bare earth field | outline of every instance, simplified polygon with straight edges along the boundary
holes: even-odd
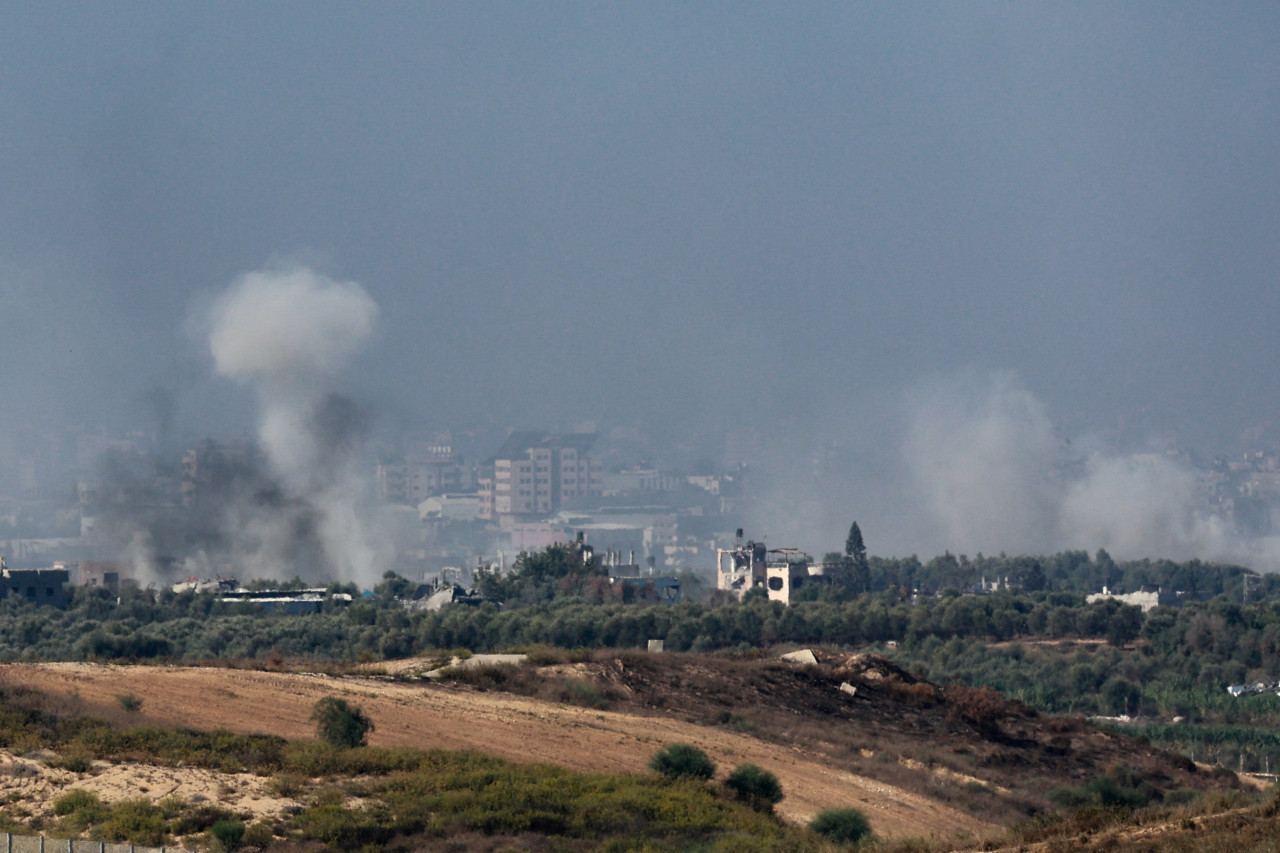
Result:
[[[515,761],[553,764],[583,772],[644,773],[650,756],[663,744],[680,741],[704,748],[724,773],[738,764],[751,761],[777,774],[787,795],[776,810],[789,821],[806,822],[821,809],[854,805],[868,815],[876,834],[892,837],[980,833],[996,828],[941,802],[827,765],[821,756],[792,745],[771,743],[720,727],[698,725],[668,716],[636,715],[591,709],[494,692],[479,692],[432,684],[390,682],[377,678],[214,668],[45,663],[0,666],[0,681],[45,693],[51,706],[98,716],[123,725],[154,724],[307,738],[315,735],[310,710],[319,698],[337,694],[361,706],[376,724],[370,745],[477,750]],[[0,778],[0,788],[28,784],[30,794],[53,796],[64,786],[94,787],[109,801],[119,796],[201,795],[234,802],[239,807],[261,813],[277,811],[288,802],[269,798],[256,777],[180,768],[104,769],[92,782],[27,761],[25,769]],[[143,699],[140,711],[126,712],[117,697],[128,693]],[[6,761],[14,768],[23,758],[0,756],[0,774]]]

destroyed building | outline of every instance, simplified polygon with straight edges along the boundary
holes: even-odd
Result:
[[[717,589],[734,594],[739,600],[751,589],[762,589],[770,600],[789,604],[793,592],[808,583],[825,580],[824,567],[815,563],[812,557],[804,551],[792,548],[769,549],[763,542],[743,541],[743,532],[740,527],[736,533],[734,547],[726,549],[717,549]]]

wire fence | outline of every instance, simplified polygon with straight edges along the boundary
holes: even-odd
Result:
[[[0,853],[194,853],[186,848],[172,847],[158,847],[80,839],[65,839],[0,833]]]

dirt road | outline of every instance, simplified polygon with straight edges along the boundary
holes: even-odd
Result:
[[[994,828],[946,805],[821,763],[814,756],[736,733],[665,718],[642,717],[545,702],[497,693],[478,693],[440,685],[396,683],[369,678],[211,668],[128,666],[54,663],[0,666],[0,679],[47,693],[59,702],[122,724],[150,723],[279,735],[291,738],[314,737],[311,708],[323,696],[338,695],[361,706],[376,723],[371,745],[478,750],[518,762],[543,762],[585,772],[645,773],[648,759],[663,744],[679,741],[697,744],[715,760],[722,776],[739,763],[753,762],[777,774],[786,795],[777,811],[789,821],[805,822],[821,809],[854,805],[866,813],[878,835],[895,837],[987,831]],[[140,711],[126,712],[117,697],[129,693],[143,699]]]

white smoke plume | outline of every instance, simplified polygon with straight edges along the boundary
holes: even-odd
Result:
[[[1061,462],[1060,440],[1056,439],[1044,410],[1033,396],[1011,385],[1007,379],[997,379],[986,394],[976,394],[966,385],[935,386],[912,393],[912,414],[903,452],[915,485],[943,527],[950,548],[1023,552],[1040,550],[1049,545],[1054,533],[1059,486],[1055,481],[1055,467]]]
[[[940,528],[945,547],[955,551],[1044,553],[1068,549],[1105,549],[1117,558],[1194,558],[1240,562],[1260,570],[1280,569],[1280,550],[1273,539],[1252,539],[1236,534],[1233,525],[1215,512],[1198,487],[1196,472],[1181,462],[1160,453],[1123,454],[1109,450],[1088,438],[1072,443],[1056,432],[1041,402],[1007,374],[981,380],[965,379],[919,389],[911,395],[909,426],[902,453],[917,493]]]
[[[235,281],[210,309],[209,345],[218,374],[253,386],[259,403],[259,441],[282,493],[275,503],[300,508],[289,515],[289,530],[278,530],[250,514],[239,519],[246,539],[259,544],[247,558],[249,571],[265,576],[293,573],[313,576],[317,569],[333,573],[338,580],[368,583],[377,577],[376,553],[356,510],[363,484],[358,474],[356,450],[363,416],[358,406],[333,391],[340,371],[371,337],[378,315],[378,307],[358,283],[333,281],[304,266],[252,272]],[[271,565],[298,538],[299,530],[318,541],[326,567]]]

